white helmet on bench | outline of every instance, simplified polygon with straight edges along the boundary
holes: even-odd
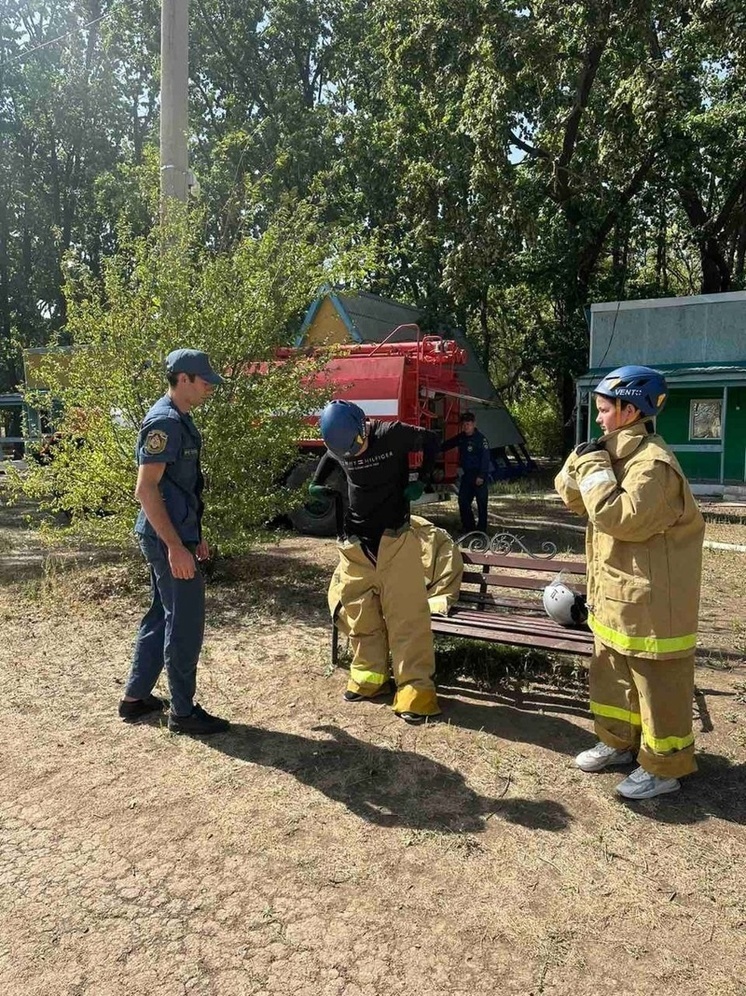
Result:
[[[543,606],[548,615],[557,623],[566,627],[585,627],[588,615],[585,597],[571,590],[564,582],[561,573],[543,590]]]

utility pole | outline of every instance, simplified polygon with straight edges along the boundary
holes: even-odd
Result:
[[[188,25],[188,0],[162,0],[161,11],[161,107],[160,130],[160,194],[161,214],[163,218],[169,198],[185,203],[188,195]]]

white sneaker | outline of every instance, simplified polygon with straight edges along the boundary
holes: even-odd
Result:
[[[666,779],[649,773],[643,767],[638,767],[623,781],[616,788],[616,792],[626,798],[636,800],[651,798],[662,794],[671,793],[679,790],[681,786],[679,780],[674,778]]]
[[[595,772],[600,771],[608,767],[628,764],[632,762],[633,758],[632,752],[628,750],[617,750],[600,741],[594,747],[580,753],[575,759],[576,765],[585,772]]]

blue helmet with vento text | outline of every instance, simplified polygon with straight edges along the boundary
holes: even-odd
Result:
[[[659,372],[647,366],[627,365],[618,368],[606,375],[592,392],[609,399],[632,404],[645,416],[654,416],[659,414],[665,403],[668,391],[664,376]]]

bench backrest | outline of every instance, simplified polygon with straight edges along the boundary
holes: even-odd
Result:
[[[586,566],[585,561],[543,560],[527,556],[469,552],[463,550],[464,570],[459,601],[464,604],[486,608],[490,606],[504,606],[543,611],[542,600],[543,589],[562,571],[564,583],[579,593],[585,593]]]

